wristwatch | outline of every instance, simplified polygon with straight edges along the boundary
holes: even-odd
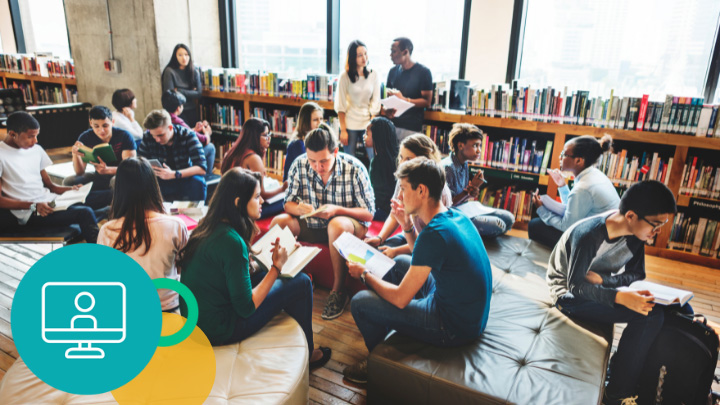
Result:
[[[182,173],[178,170],[176,170],[175,173],[175,178],[178,179],[182,178]]]
[[[360,278],[363,284],[366,285],[366,274],[370,271],[368,270],[366,268],[360,276]]]

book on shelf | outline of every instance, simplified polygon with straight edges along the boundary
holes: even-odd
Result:
[[[75,78],[74,63],[71,59],[67,60],[56,57],[52,57],[52,55],[47,53],[37,53],[33,55],[27,54],[16,54],[0,53],[0,72],[5,72],[33,76],[52,77]]]
[[[242,125],[242,109],[232,104],[210,103],[201,104],[200,110],[202,119],[209,121],[213,129],[224,131],[240,132]]]
[[[679,250],[708,257],[717,258],[720,245],[720,220],[705,218],[696,218],[684,212],[678,212],[673,221],[673,225],[669,236],[667,248],[674,250]]]
[[[614,153],[605,152],[599,157],[596,167],[605,174],[615,184],[624,187],[628,187],[636,182],[647,180],[656,180],[662,182],[667,186],[669,179],[669,174],[672,168],[674,157],[663,159],[657,152],[653,153],[645,151],[639,156],[630,156],[626,148]]]
[[[657,304],[666,305],[679,304],[684,305],[694,297],[694,294],[690,291],[670,287],[644,280],[639,280],[632,283],[628,286],[623,286],[616,289],[619,291],[648,291],[652,294],[654,299],[653,302]]]
[[[684,166],[681,178],[679,193],[684,195],[714,199],[720,198],[720,165],[716,166],[704,163],[704,161],[696,156],[688,158],[687,162]]]
[[[485,207],[504,209],[512,213],[518,222],[525,222],[530,221],[533,207],[532,200],[533,191],[527,190],[523,190],[517,191],[515,186],[507,186],[494,189],[487,187],[481,190],[478,199]]]
[[[281,269],[280,276],[290,278],[294,277],[320,252],[319,248],[311,246],[298,246],[295,238],[292,233],[287,227],[283,228],[276,224],[256,242],[252,245],[252,251],[258,253],[251,253],[257,264],[261,265],[269,272],[273,264],[272,255],[273,245],[279,237],[279,245],[287,250],[288,254],[288,259]]]

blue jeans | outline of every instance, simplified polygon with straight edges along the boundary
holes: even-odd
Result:
[[[87,197],[84,205],[89,206],[94,209],[100,209],[109,206],[112,200],[112,191],[111,186],[114,182],[114,176],[108,175],[101,175],[95,172],[89,173],[87,172],[81,175],[73,175],[66,177],[63,181],[63,186],[72,186],[80,184],[83,185],[93,181],[93,185],[90,193]]]
[[[67,208],[67,210],[55,212],[45,217],[33,214],[25,225],[19,225],[15,216],[8,209],[0,209],[0,230],[11,232],[16,232],[28,228],[35,228],[42,232],[43,228],[58,226],[67,226],[75,224],[79,225],[82,237],[89,243],[96,243],[99,230],[94,212],[92,208],[86,205],[75,204]]]
[[[272,204],[263,203],[262,208],[261,219],[271,217],[276,215],[284,211],[284,201],[280,200]]]
[[[366,290],[357,293],[352,300],[351,309],[353,317],[363,337],[369,352],[382,342],[391,330],[395,330],[399,333],[412,337],[426,343],[439,346],[455,346],[467,343],[471,340],[459,338],[445,328],[441,319],[434,296],[435,282],[431,273],[412,301],[403,309],[399,308],[377,295],[374,291]],[[410,267],[410,255],[401,255],[395,258],[396,264],[382,279],[398,286]]]
[[[511,229],[515,221],[514,215],[508,211],[501,209],[495,209],[495,212],[489,214],[477,216],[471,219],[481,237],[496,237],[505,233]]]
[[[663,325],[666,310],[678,309],[684,313],[692,313],[692,309],[688,304],[681,308],[669,306],[655,305],[652,311],[646,316],[617,304],[611,307],[592,301],[580,298],[572,298],[560,297],[556,304],[559,310],[569,317],[581,320],[610,324],[619,323],[628,323],[620,339],[617,350],[610,365],[610,380],[606,389],[606,394],[612,398],[623,398],[635,395],[638,377],[644,365],[647,354]]]
[[[158,179],[158,181],[163,198],[166,201],[173,201],[177,200],[184,201],[204,201],[206,197],[206,185],[204,176],[198,175],[178,179],[166,180]]]
[[[345,148],[345,152],[351,156],[355,157],[356,148],[358,141],[364,145],[363,137],[365,133],[365,130],[347,130],[348,134],[348,144]],[[366,147],[368,158],[370,161],[374,156],[374,152],[372,147]]]
[[[314,347],[312,325],[313,293],[311,281],[307,274],[300,272],[293,278],[281,278],[275,281],[268,294],[252,315],[246,318],[238,318],[234,331],[228,341],[222,344],[230,344],[239,342],[249,337],[261,329],[273,318],[283,310],[298,322],[305,334],[310,354],[312,354]],[[254,275],[251,280],[253,287],[260,283],[267,273],[262,271]]]
[[[387,239],[382,245],[385,246],[392,247],[396,247],[401,246],[407,244],[407,241],[403,233],[401,232]]]
[[[203,148],[204,155],[206,159],[207,168],[205,178],[209,177],[212,173],[215,164],[216,148],[212,142],[208,142]]]
[[[563,231],[544,223],[541,218],[533,218],[528,224],[528,238],[551,248],[553,248],[561,238]]]

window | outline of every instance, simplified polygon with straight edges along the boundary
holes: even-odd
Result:
[[[716,0],[679,1],[673,0],[607,0],[600,2],[565,0],[527,0],[524,37],[521,41],[521,53],[517,76],[523,85],[565,87],[571,90],[589,90],[592,94],[608,97],[612,88],[618,96],[636,96],[648,93],[653,100],[663,100],[666,94],[702,97],[720,13],[720,3]]]
[[[368,0],[362,1],[340,0],[339,70],[344,70],[347,56],[347,47],[351,41],[358,39],[367,44],[370,67],[379,73],[382,83],[386,79],[388,71],[393,66],[390,57],[390,49],[393,39],[402,36],[410,38],[414,46],[412,59],[423,64],[431,70],[434,81],[458,77],[463,23],[464,0],[396,0],[392,1],[382,0]]]
[[[57,56],[66,59],[70,59],[70,49],[67,30],[64,6],[62,1],[54,0],[20,0],[19,4],[26,49],[27,53],[40,52],[52,52],[53,56]]]
[[[239,59],[239,67],[244,70],[255,71],[268,71],[300,78],[307,73],[320,73],[326,71],[327,28],[326,24],[327,14],[327,0],[307,0],[303,1],[283,0],[236,0],[237,39]]]
[[[720,104],[720,80],[718,80],[718,84],[715,90],[714,97],[714,101],[711,103],[714,104]]]

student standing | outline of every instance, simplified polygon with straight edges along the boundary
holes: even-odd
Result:
[[[178,218],[165,215],[162,198],[156,176],[149,163],[143,158],[130,158],[125,160],[118,166],[113,193],[113,199],[110,212],[110,220],[101,227],[98,239],[98,244],[109,246],[129,255],[147,272],[151,279],[164,278],[179,280],[176,259],[178,253],[187,244],[188,232],[186,225]],[[178,294],[171,290],[158,290],[163,311],[170,312],[175,311],[179,306]]]
[[[424,119],[424,110],[431,105],[433,86],[431,71],[423,65],[412,60],[413,44],[408,38],[402,37],[395,39],[391,46],[391,60],[396,66],[389,71],[387,81],[387,96],[394,95],[415,105],[399,117],[395,117],[395,109],[383,110],[382,114],[393,121],[399,140],[413,133],[421,132]]]
[[[55,211],[51,204],[58,195],[80,187],[61,187],[53,184],[45,169],[53,163],[50,158],[41,146],[37,144],[40,126],[37,120],[25,111],[9,114],[7,121],[8,134],[4,141],[0,142],[0,230],[14,232],[27,227],[67,226],[77,223],[80,227],[82,237],[89,243],[96,243],[98,232],[97,220],[92,208],[87,205],[75,204],[62,211]]]
[[[390,201],[394,193],[396,181],[394,175],[397,168],[397,162],[399,150],[399,146],[394,126],[391,121],[384,117],[376,117],[367,126],[365,142],[368,147],[374,149],[374,157],[370,163],[370,177],[376,200],[376,208],[374,220],[385,221],[390,212]]]
[[[288,172],[293,163],[298,157],[306,152],[304,141],[306,134],[319,127],[323,120],[324,109],[314,102],[306,102],[300,109],[295,131],[287,147],[283,171],[283,181],[288,180]]]
[[[539,196],[535,195],[532,200],[537,207],[538,218],[532,219],[528,225],[528,237],[552,248],[567,229],[579,220],[617,208],[620,201],[618,194],[612,183],[603,172],[593,167],[603,152],[610,150],[612,139],[608,134],[599,141],[591,136],[587,135],[571,139],[566,143],[560,155],[560,170],[552,170],[548,173],[558,186],[558,192],[565,207],[564,215],[557,215],[543,206]],[[569,171],[575,175],[575,183],[571,191],[567,185],[561,171]]]
[[[354,40],[348,47],[345,70],[340,74],[334,106],[340,123],[341,131],[339,138],[341,144],[345,145],[345,152],[354,157],[358,141],[362,141],[362,137],[371,119],[380,112],[380,85],[379,78],[376,72],[367,68],[369,61],[365,44],[358,40]],[[372,161],[372,148],[367,145],[368,158]]]
[[[250,118],[243,125],[241,134],[230,149],[223,158],[221,166],[221,170],[223,174],[234,167],[241,167],[260,174],[262,181],[260,182],[261,194],[264,200],[271,198],[284,192],[288,186],[288,182],[284,181],[281,187],[271,191],[265,191],[264,181],[266,174],[263,158],[270,144],[269,122],[258,118]],[[283,202],[282,200],[270,205],[263,205],[263,217],[271,216],[283,211]]]
[[[312,325],[313,292],[310,278],[304,273],[298,273],[293,279],[279,278],[280,270],[287,260],[288,252],[279,245],[279,239],[275,241],[271,268],[266,272],[261,270],[251,277],[250,266],[251,240],[259,233],[255,222],[261,215],[263,199],[260,194],[260,175],[241,168],[232,168],[224,174],[211,200],[207,214],[199,223],[185,248],[180,252],[181,280],[193,293],[197,300],[199,312],[198,325],[214,346],[240,342],[256,333],[274,317],[283,310],[297,321],[305,334],[310,355],[310,368],[320,367],[330,359],[331,349],[322,347],[314,349]],[[180,314],[187,317],[187,308],[183,301]]]
[[[113,126],[117,128],[122,129],[130,133],[137,144],[142,140],[143,130],[139,123],[135,119],[135,110],[137,107],[137,100],[133,92],[129,89],[122,89],[114,91],[111,102],[116,111],[112,112],[113,122]]]
[[[202,85],[199,70],[195,68],[189,48],[183,44],[177,44],[174,49],[170,60],[163,72],[162,77],[162,91],[173,90],[178,91],[186,97],[186,101],[181,118],[192,125],[195,125],[199,120],[199,115],[197,109],[197,102],[202,94]]]

